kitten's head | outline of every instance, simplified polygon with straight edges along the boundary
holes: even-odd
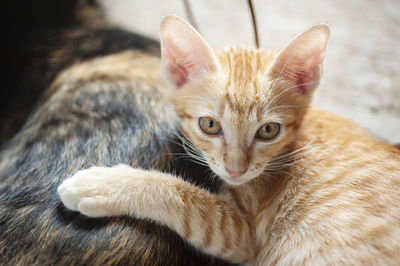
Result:
[[[291,145],[295,139],[300,125],[322,73],[322,66],[325,50],[329,36],[329,28],[325,25],[316,25],[298,36],[277,53],[240,47],[232,48],[215,53],[197,31],[177,16],[170,15],[164,18],[161,24],[161,41],[163,66],[165,77],[176,89],[171,98],[181,122],[181,126],[185,135],[200,151],[212,170],[229,184],[241,184],[259,176],[266,168],[273,158],[289,150]]]

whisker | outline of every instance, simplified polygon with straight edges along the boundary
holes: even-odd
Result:
[[[176,136],[181,140],[182,144],[181,145],[185,152],[181,155],[181,158],[187,158],[191,161],[200,165],[204,166],[209,167],[207,159],[205,158],[203,154],[191,141],[186,138],[182,136]]]
[[[278,171],[284,171],[283,169],[292,167],[297,169],[303,171],[306,169],[300,165],[299,164],[305,157],[308,153],[315,152],[317,151],[316,146],[317,148],[318,144],[310,144],[313,142],[308,142],[310,143],[306,145],[290,152],[280,155],[277,156],[269,160],[265,166],[265,172]],[[287,174],[289,174],[288,171]]]
[[[269,109],[269,108],[275,101],[277,99],[283,94],[290,90],[300,86],[313,84],[319,82],[317,81],[310,81],[312,82],[308,82],[289,87],[285,89],[272,98],[266,106],[265,111]]]
[[[305,145],[299,148],[284,154],[280,155],[279,155],[273,158],[278,158],[284,156],[286,156],[298,153],[304,150],[311,148],[313,148],[319,145],[320,144],[312,144],[312,141],[309,142]]]
[[[282,106],[278,106],[268,109],[268,111],[270,111],[281,108],[303,108],[307,106],[308,105],[297,105],[299,106],[293,105],[280,105]]]
[[[268,170],[263,172],[268,173],[276,173],[274,172],[286,174],[290,176],[295,179],[296,177],[291,173],[290,172],[278,169],[274,169],[270,171],[268,171]]]
[[[202,163],[194,159],[190,158],[188,158],[188,161],[190,161],[199,165],[201,165],[207,167],[208,167],[208,164]]]
[[[286,163],[278,165],[270,166],[272,165],[267,165],[266,169],[267,171],[270,170],[281,170],[282,168],[286,168],[293,167],[299,170],[305,170],[305,168],[295,164],[298,162],[293,162],[291,163]]]

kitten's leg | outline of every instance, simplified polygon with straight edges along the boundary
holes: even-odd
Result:
[[[136,169],[125,165],[120,165],[112,168],[94,167],[80,171],[70,178],[64,181],[58,188],[58,192],[62,201],[66,207],[92,217],[127,215],[154,220],[171,228],[192,244],[205,252],[236,263],[248,262],[254,255],[255,249],[255,236],[254,228],[250,222],[250,218],[243,209],[239,209],[233,199],[226,199],[190,184],[172,175],[159,172]]]

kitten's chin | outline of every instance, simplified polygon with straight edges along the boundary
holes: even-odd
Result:
[[[250,181],[256,177],[257,176],[252,176],[244,174],[245,175],[243,175],[239,177],[234,177],[234,178],[228,175],[224,175],[220,177],[224,180],[224,181],[230,185],[236,186],[244,184]]]
[[[237,178],[226,177],[222,178],[224,181],[230,185],[237,186],[241,185],[248,182],[250,180],[243,178],[239,178],[241,177]]]

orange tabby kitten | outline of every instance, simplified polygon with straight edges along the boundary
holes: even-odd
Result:
[[[236,263],[249,263],[257,265],[334,264],[400,264],[400,153],[398,149],[374,139],[359,126],[347,120],[319,110],[307,109],[323,70],[323,59],[330,31],[326,25],[316,25],[298,36],[278,52],[236,47],[214,52],[203,38],[188,24],[176,16],[166,16],[161,25],[162,63],[166,79],[176,88],[170,98],[180,119],[180,126],[196,152],[194,157],[209,165],[213,172],[226,182],[220,194],[216,195],[190,184],[175,176],[155,171],[147,171],[122,165],[109,168],[95,167],[80,171],[60,185],[58,192],[66,207],[92,217],[123,215],[152,219],[171,228],[193,245],[205,252]]]

